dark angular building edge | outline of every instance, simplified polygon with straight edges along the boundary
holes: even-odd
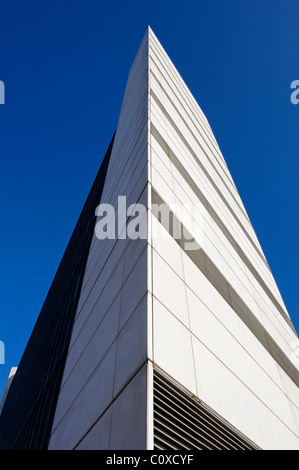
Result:
[[[100,202],[114,140],[113,136],[69,242],[26,347],[4,404],[0,418],[0,450],[43,450],[47,449],[64,368],[81,289],[84,274],[95,223],[95,209]]]

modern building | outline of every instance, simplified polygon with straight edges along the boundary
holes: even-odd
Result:
[[[206,118],[153,32],[148,28],[129,74],[117,128],[53,282],[8,393],[1,415],[1,448],[34,449],[299,449],[299,373],[293,357],[297,336],[246,211]]]
[[[17,369],[17,367],[12,367],[10,371],[4,388],[2,394],[0,401],[0,415],[8,393],[9,389],[11,385]]]

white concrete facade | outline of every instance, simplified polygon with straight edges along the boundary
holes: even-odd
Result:
[[[0,415],[4,405],[7,395],[17,370],[17,367],[12,367],[10,370],[6,383],[1,396],[0,403]]]
[[[261,449],[299,449],[299,397],[295,367],[291,361],[292,345],[297,337],[291,326],[285,306],[238,193],[207,120],[153,32],[148,28],[130,72],[126,88],[101,202],[117,205],[118,195],[126,195],[128,204],[141,203],[147,207],[147,238],[134,240],[126,238],[99,240],[94,235],[89,255],[53,425],[49,449],[153,449],[153,403],[152,368],[157,367]],[[201,247],[210,277],[204,274],[189,255],[161,224],[151,209],[153,190],[165,202],[179,220],[178,203],[191,212],[191,219],[182,222]],[[228,290],[229,302],[212,280],[213,275]],[[249,314],[246,322],[240,314],[240,298]],[[277,360],[274,351],[277,344],[281,359]],[[159,228],[163,238],[154,235]]]

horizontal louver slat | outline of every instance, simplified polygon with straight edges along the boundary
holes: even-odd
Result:
[[[160,450],[178,450],[182,449],[189,450],[252,450],[257,448],[249,442],[249,441],[206,408],[205,406],[174,383],[160,372],[154,369],[154,448]]]
[[[183,419],[188,421],[191,416],[191,423],[195,423],[194,422],[200,426],[207,427],[212,436],[214,434],[218,441],[223,437],[223,443],[228,445],[234,445],[234,441],[231,437],[229,432],[222,431],[222,427],[216,422],[216,427],[213,420],[208,420],[203,413],[201,414],[198,413],[198,410],[194,409],[193,410],[186,407],[184,407],[184,415],[181,415],[180,419],[185,418]],[[165,396],[165,405],[167,406],[167,402],[169,402],[172,408],[175,404]],[[159,392],[157,388],[156,390],[157,399],[159,399]]]

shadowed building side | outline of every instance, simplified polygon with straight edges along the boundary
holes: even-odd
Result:
[[[2,449],[26,449],[31,450],[47,448],[67,353],[84,274],[95,222],[94,211],[100,201],[113,144],[112,139],[97,176],[82,211],[54,279],[39,316],[31,335],[3,405],[0,420],[0,445]]]

